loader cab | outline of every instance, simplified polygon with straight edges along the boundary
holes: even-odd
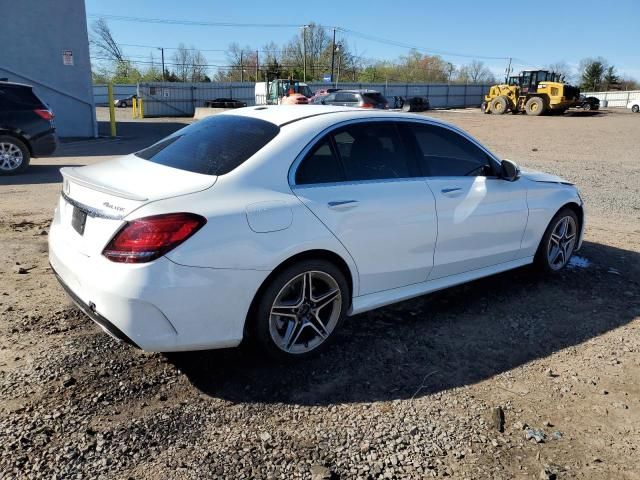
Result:
[[[309,86],[305,83],[297,80],[287,79],[275,79],[269,83],[267,99],[268,104],[280,104],[280,99],[293,93],[301,94],[308,98],[313,95]]]
[[[530,71],[523,71],[520,76],[520,82],[522,93],[527,94],[537,93],[538,85],[539,82],[552,81],[558,81],[558,74],[544,70],[532,70]]]
[[[518,76],[509,76],[507,80],[507,85],[510,86],[520,86],[520,77]]]

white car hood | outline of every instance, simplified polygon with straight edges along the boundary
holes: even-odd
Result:
[[[556,183],[568,185],[573,185],[573,183],[566,180],[559,176],[543,172],[532,170],[525,169],[521,169],[521,176],[529,180],[537,182],[550,183]]]

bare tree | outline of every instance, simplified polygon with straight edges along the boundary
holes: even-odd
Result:
[[[189,80],[191,75],[191,53],[183,43],[180,43],[177,49],[174,53],[172,58],[174,66],[175,72],[180,81],[185,82]]]
[[[200,82],[204,81],[208,78],[206,74],[208,69],[207,60],[205,56],[200,51],[196,49],[192,49],[190,57],[190,80],[193,82]]]
[[[547,68],[551,71],[559,74],[563,76],[565,80],[569,82],[573,80],[574,76],[573,69],[564,61],[559,61],[548,65]]]
[[[468,83],[491,83],[495,81],[495,77],[491,71],[485,66],[483,62],[474,59],[470,64],[460,67],[456,81]]]
[[[106,21],[102,17],[92,23],[92,33],[90,39],[90,45],[95,49],[97,53],[104,56],[109,60],[117,62],[124,62],[125,58],[122,50],[115,40]]]

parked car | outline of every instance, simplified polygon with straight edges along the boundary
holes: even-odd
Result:
[[[124,108],[129,107],[133,105],[133,100],[137,98],[137,95],[133,94],[124,98],[114,100],[114,106],[120,108]]]
[[[583,241],[584,207],[576,186],[554,175],[522,170],[510,160],[502,160],[461,129],[437,120],[405,113],[317,106],[261,106],[234,110],[203,119],[134,154],[86,166],[62,168],[64,183],[49,233],[49,260],[62,285],[81,309],[111,335],[148,351],[173,351],[233,347],[246,338],[255,339],[269,354],[281,358],[302,358],[328,347],[345,317],[532,263],[551,274],[562,270]],[[517,310],[517,297],[507,298]]]
[[[406,112],[420,112],[425,111],[430,109],[430,103],[428,98],[420,96],[414,96],[403,99],[402,104],[400,108]]]
[[[587,97],[583,95],[580,95],[579,101],[576,107],[581,108],[588,111],[591,110],[598,110],[600,107],[600,100],[596,97],[591,96]]]
[[[239,108],[246,107],[248,103],[228,98],[218,98],[213,100],[205,101],[205,106],[212,108]]]
[[[632,100],[627,104],[627,108],[630,109],[633,113],[637,113],[640,112],[640,98]]]
[[[50,108],[34,93],[31,86],[4,81],[0,81],[0,175],[7,175],[20,173],[26,170],[30,162],[31,157],[41,157],[50,155],[56,150],[58,143],[54,122],[54,115]]]
[[[324,88],[315,91],[312,97],[309,98],[309,103],[312,104],[320,104],[322,99],[331,93],[335,92],[339,90],[338,88]]]
[[[374,90],[339,90],[328,95],[321,99],[320,103],[324,105],[343,106],[348,106],[366,108],[385,109],[389,108],[389,104],[386,98],[381,93]]]

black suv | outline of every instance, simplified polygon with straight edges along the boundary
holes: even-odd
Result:
[[[31,157],[47,156],[53,153],[57,147],[58,142],[53,121],[54,115],[45,103],[39,99],[33,91],[31,86],[3,81],[0,81],[0,175],[8,175],[22,172],[28,167]]]

